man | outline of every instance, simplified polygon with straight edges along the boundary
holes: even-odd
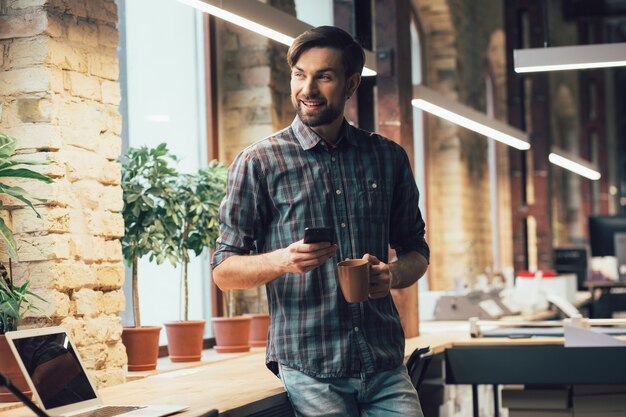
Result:
[[[344,119],[345,102],[357,91],[364,62],[364,51],[349,34],[338,28],[324,26],[304,32],[292,43],[287,58],[291,71],[291,98],[297,114],[291,126],[246,148],[229,168],[228,191],[220,209],[221,233],[213,260],[213,280],[223,290],[251,288],[266,284],[270,315],[267,357],[268,368],[279,373],[298,416],[422,416],[419,400],[403,365],[404,337],[397,311],[390,294],[390,288],[404,288],[416,282],[426,272],[429,250],[424,238],[424,224],[418,206],[418,193],[406,153],[399,145],[385,138],[350,126]],[[362,257],[370,262],[370,293],[367,302],[347,304],[337,283],[337,260]],[[324,227],[334,228],[337,243],[303,243],[304,227]],[[396,249],[398,260],[388,264],[388,245]]]

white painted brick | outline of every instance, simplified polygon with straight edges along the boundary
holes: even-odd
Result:
[[[125,376],[124,372],[122,368],[107,368],[107,369],[95,371],[93,375],[93,379],[98,387],[105,387],[117,385],[125,382]]]
[[[92,267],[81,261],[73,260],[47,260],[49,261],[27,262],[20,262],[15,264],[13,268],[16,274],[31,282],[32,288],[53,288],[58,291],[62,292],[66,292],[84,287],[95,287],[96,283],[96,274]]]
[[[85,217],[90,234],[107,238],[120,238],[124,233],[124,220],[121,214],[108,211],[85,211]]]
[[[58,40],[51,40],[49,43],[49,49],[47,52],[48,57],[47,62],[61,69],[74,71],[83,73],[87,71],[87,52],[83,49],[66,44],[62,38]]]
[[[92,273],[95,274],[98,288],[109,289],[121,288],[124,282],[125,274],[125,266],[122,262],[115,263],[91,264]]]
[[[114,81],[118,79],[119,73],[119,63],[116,55],[110,55],[112,56],[96,53],[92,53],[88,55],[88,63],[89,73],[95,76]]]
[[[72,95],[94,100],[101,100],[101,95],[100,84],[98,80],[87,76],[81,73],[70,71],[66,71],[64,74],[64,86]]]
[[[123,209],[122,189],[118,186],[106,186],[94,180],[79,180],[72,184],[72,189],[78,202],[82,208],[98,209],[118,212]]]
[[[119,32],[116,28],[109,25],[104,24],[100,24],[98,27],[98,42],[100,45],[112,48],[117,48],[119,43]]]
[[[102,296],[102,292],[87,288],[83,288],[76,291],[72,294],[71,299],[73,313],[79,316],[91,317],[95,317],[103,312]]]
[[[107,346],[107,353],[106,368],[120,368],[127,364],[127,357],[126,350],[123,343],[117,343]]]
[[[98,34],[97,25],[83,21],[79,21],[74,24],[68,26],[68,40],[73,43],[83,44],[92,47],[98,47]]]
[[[115,161],[110,161],[100,155],[80,149],[67,148],[54,154],[53,158],[60,164],[65,164],[67,179],[71,182],[93,179],[105,184],[111,184],[115,185],[120,184],[121,178],[121,165]]]
[[[37,36],[32,38],[16,39],[10,44],[8,62],[9,67],[15,69],[44,64],[48,55],[49,39],[47,36]]]
[[[17,234],[22,233],[42,232],[61,233],[70,233],[70,210],[64,208],[42,207],[37,209],[39,216],[32,209],[28,208],[14,210],[11,215],[15,225],[13,232]]]
[[[57,75],[49,68],[41,67],[30,67],[0,72],[0,90],[5,95],[16,95],[30,93],[53,91],[59,91],[58,80],[56,80]]]
[[[125,299],[123,291],[120,290],[104,292],[102,297],[104,312],[106,314],[112,314],[116,315],[125,310]]]
[[[16,236],[16,240],[18,248],[18,254],[21,262],[35,261],[39,261],[55,259],[68,259],[70,255],[70,235],[47,235],[45,236],[36,236],[32,237]]]
[[[102,102],[115,105],[119,105],[121,99],[121,95],[119,83],[114,81],[103,80],[101,83],[102,95]]]

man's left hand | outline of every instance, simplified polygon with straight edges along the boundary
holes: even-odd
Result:
[[[392,278],[389,265],[381,261],[376,257],[370,254],[366,254],[362,257],[370,262],[370,281],[369,298],[374,299],[385,297],[389,293],[391,286],[391,278]]]

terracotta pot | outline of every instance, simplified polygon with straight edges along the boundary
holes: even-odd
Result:
[[[245,315],[251,317],[251,320],[249,336],[249,342],[252,347],[265,347],[267,344],[267,339],[270,317],[268,313],[258,313],[256,314],[247,314]]]
[[[126,348],[128,359],[128,371],[146,371],[156,369],[158,355],[161,326],[143,326],[141,327],[124,327],[122,334],[122,341]]]
[[[233,318],[221,317],[216,317],[212,318],[214,332],[216,343],[215,350],[220,353],[246,352],[250,350],[249,340],[251,317],[247,316],[238,316]]]
[[[17,388],[29,398],[32,398],[32,393],[12,352],[4,335],[0,335],[0,372],[10,379],[13,385]],[[15,402],[19,401],[15,396],[4,387],[0,387],[0,403]]]
[[[201,360],[203,343],[204,329],[206,322],[205,320],[194,320],[190,321],[182,321],[165,323],[166,332],[168,340],[168,350],[171,362],[192,362]]]

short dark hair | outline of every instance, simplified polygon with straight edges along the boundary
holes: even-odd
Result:
[[[329,26],[320,26],[306,31],[297,37],[289,48],[286,59],[291,69],[297,62],[301,54],[307,50],[317,47],[329,47],[341,51],[342,55],[342,61],[346,77],[348,77],[355,73],[361,73],[365,62],[365,54],[363,48],[354,39],[349,33],[337,27]]]

